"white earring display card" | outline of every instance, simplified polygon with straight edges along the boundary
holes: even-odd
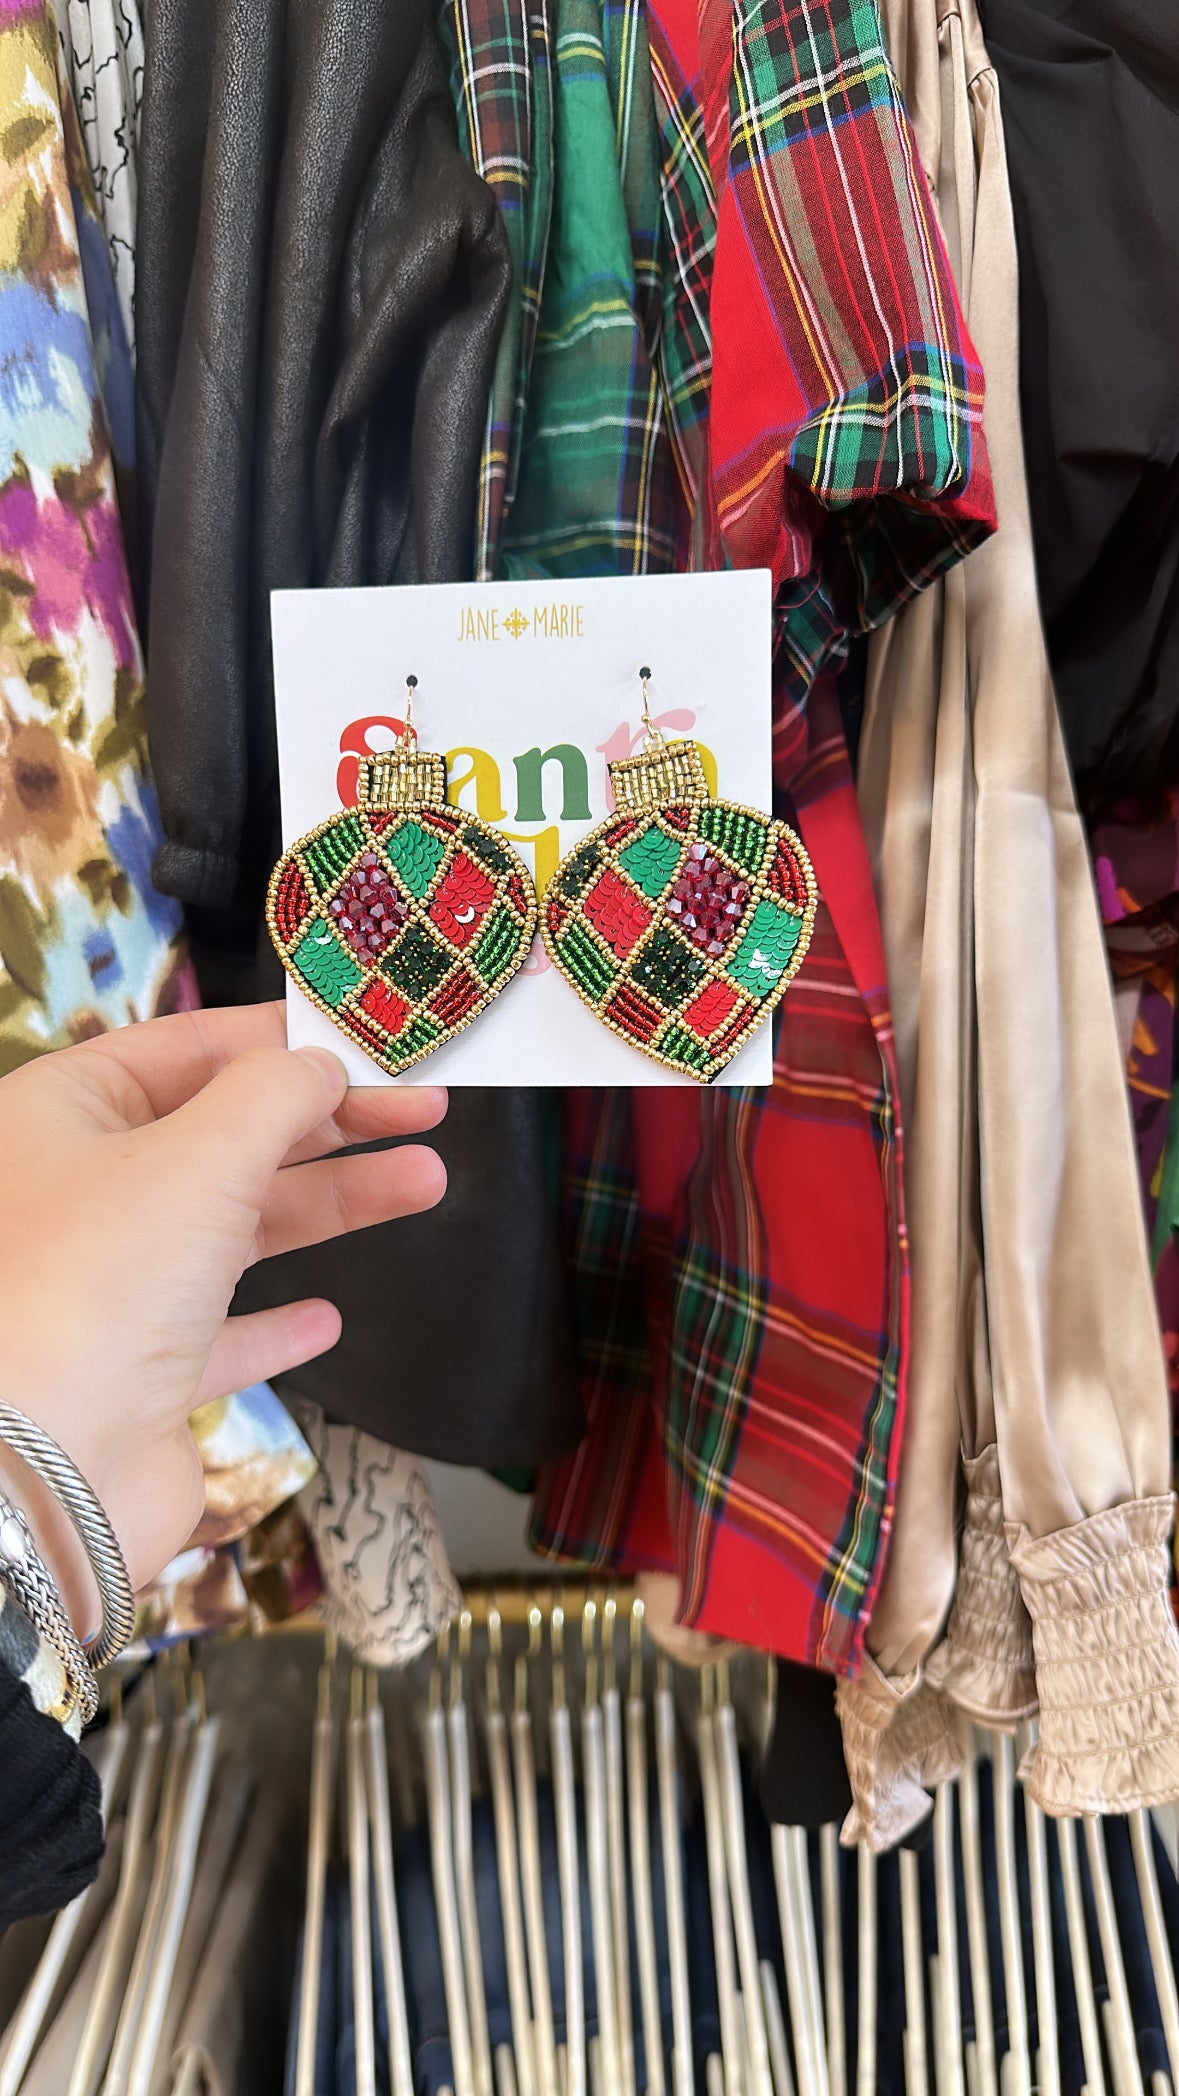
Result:
[[[648,668],[651,721],[668,742],[689,738],[700,744],[710,792],[768,814],[771,804],[771,598],[769,573],[761,570],[701,575],[274,593],[272,611],[284,851],[327,820],[357,806],[361,761],[393,751],[405,728],[407,680],[414,677],[413,724],[421,751],[445,757],[450,804],[502,833],[543,893],[564,857],[614,810],[608,766],[638,753],[644,744],[642,668]],[[474,1022],[395,1078],[387,1074],[289,979],[286,992],[290,1045],[323,1045],[342,1057],[353,1084],[411,1083],[614,1086],[694,1082],[657,1064],[599,1022],[553,965],[538,936],[520,971]],[[766,1021],[714,1081],[726,1085],[766,1085],[772,1077],[772,1023]]]

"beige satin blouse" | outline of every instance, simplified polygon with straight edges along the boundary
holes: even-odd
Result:
[[[895,1520],[863,1678],[839,1691],[855,1805],[844,1834],[888,1847],[930,1810],[925,1788],[959,1765],[954,1708],[1004,1728],[1039,1709],[1039,1742],[1025,1770],[1034,1797],[1053,1813],[1114,1812],[1179,1796],[1179,1643],[1169,1603],[1170,1421],[1116,1024],[1084,832],[1077,813],[1055,706],[1036,597],[1019,416],[1017,262],[999,102],[973,0],[881,0],[887,41],[905,93],[986,384],[985,424],[1001,528],[993,539],[904,610],[872,643],[858,786],[882,915],[899,1060],[913,1294],[907,1416]]]

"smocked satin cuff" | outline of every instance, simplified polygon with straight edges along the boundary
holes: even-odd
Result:
[[[839,1679],[835,1698],[842,1727],[844,1754],[854,1801],[840,1834],[843,1845],[852,1846],[862,1840],[877,1853],[892,1848],[921,1824],[933,1807],[929,1789],[961,1772],[963,1753],[945,1700],[922,1680],[919,1669],[890,1681],[869,1658],[857,1680]]]
[[[1035,1801],[1050,1815],[1118,1814],[1179,1799],[1179,1639],[1169,1597],[1169,1541],[1175,1503],[1169,1494],[1112,1508],[1037,1541],[1014,1523],[1008,1531],[1010,1550],[1032,1621],[1040,1710],[1039,1742],[1025,1758],[1021,1772]]]
[[[927,1661],[924,1678],[978,1722],[1004,1732],[1036,1711],[1037,1697],[1031,1622],[1010,1555],[1001,1499],[997,1450],[993,1445],[963,1464],[967,1493],[955,1597],[944,1639]]]

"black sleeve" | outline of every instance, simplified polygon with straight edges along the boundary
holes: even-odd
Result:
[[[843,1753],[841,1726],[836,1712],[834,1679],[808,1666],[778,1658],[774,1725],[760,1772],[760,1792],[764,1815],[773,1823],[817,1828],[831,1822],[841,1823],[853,1801]]]
[[[104,1847],[99,1782],[89,1761],[55,1718],[39,1713],[25,1683],[0,1656],[0,1932],[17,1919],[50,1912],[64,1906],[95,1878]]]
[[[765,1817],[772,1822],[811,1828],[842,1822],[853,1801],[843,1750],[841,1726],[836,1707],[834,1678],[802,1664],[778,1658],[774,1725],[760,1772],[760,1796]],[[933,1829],[930,1815],[898,1845],[917,1852],[924,1847]]]

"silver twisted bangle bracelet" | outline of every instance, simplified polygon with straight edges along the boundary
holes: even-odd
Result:
[[[135,1622],[134,1598],[127,1569],[115,1532],[103,1507],[77,1466],[44,1430],[14,1407],[0,1402],[0,1440],[12,1448],[54,1494],[69,1517],[85,1549],[100,1594],[103,1616],[99,1634],[85,1649],[88,1667],[96,1671],[111,1661],[129,1641]]]
[[[25,1514],[12,1502],[0,1494],[0,1584],[6,1587],[62,1662],[70,1695],[80,1709],[83,1726],[89,1723],[98,1709],[99,1695],[95,1677],[63,1607],[54,1581],[38,1552]]]

